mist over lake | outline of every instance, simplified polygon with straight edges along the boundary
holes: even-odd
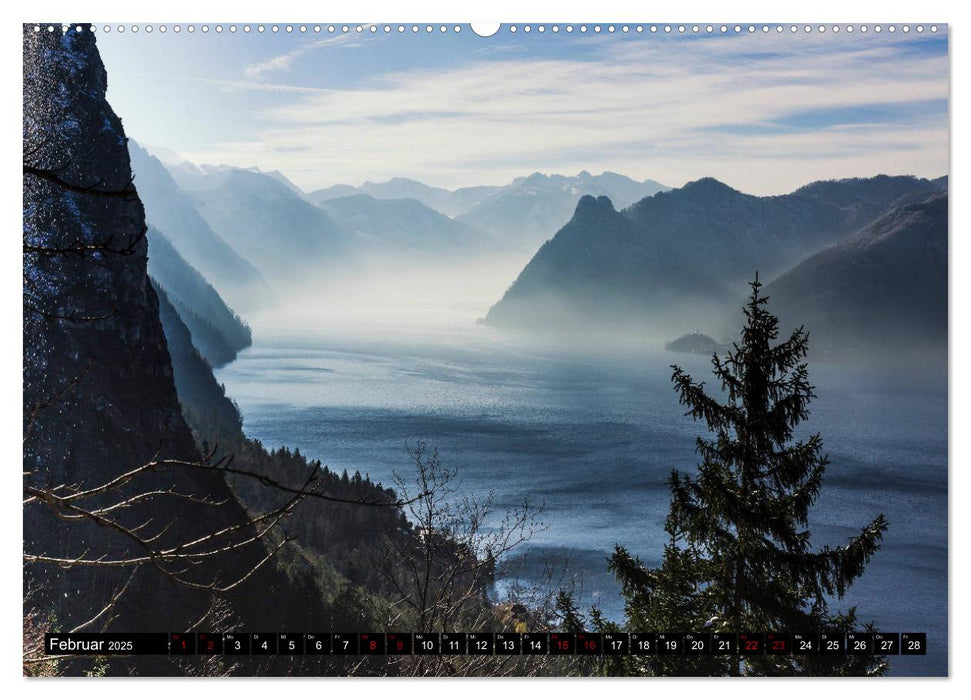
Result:
[[[554,560],[575,584],[584,608],[596,603],[611,620],[623,619],[622,599],[606,562],[617,542],[652,566],[660,563],[669,495],[666,481],[672,469],[693,472],[697,461],[693,442],[705,427],[684,416],[670,381],[670,364],[679,364],[700,380],[710,380],[710,358],[655,350],[582,351],[530,342],[457,315],[432,326],[383,325],[351,334],[312,330],[298,333],[268,324],[256,327],[254,345],[216,374],[242,411],[245,433],[270,447],[290,446],[336,470],[358,471],[389,486],[396,472],[407,479],[413,468],[406,448],[422,440],[437,449],[445,466],[456,469],[459,494],[495,492],[499,511],[514,508],[525,495],[544,505],[543,528],[520,551],[527,560],[515,575],[529,579]],[[946,674],[947,614],[947,398],[945,381],[898,383],[881,374],[812,362],[809,368],[819,396],[800,434],[820,431],[831,460],[810,524],[815,547],[842,545],[880,511],[890,524],[880,551],[837,609],[859,604],[862,619],[885,631],[927,631],[928,657],[892,657],[891,674]]]

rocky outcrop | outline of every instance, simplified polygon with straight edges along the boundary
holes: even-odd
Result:
[[[24,438],[23,447],[25,496],[34,489],[66,495],[103,484],[157,457],[190,460],[199,456],[177,399],[170,356],[159,318],[159,303],[146,271],[145,212],[132,182],[126,139],[121,122],[105,100],[107,78],[90,29],[43,32],[24,26],[24,188],[23,192],[24,282]],[[245,522],[246,515],[219,473],[171,466],[143,473],[117,490],[83,501],[92,510],[141,494],[126,507],[110,512],[124,528],[112,527],[91,516],[65,518],[65,507],[35,500],[24,505],[25,586],[34,592],[28,604],[54,618],[64,630],[100,611],[131,574],[133,568],[78,564],[67,568],[30,561],[29,556],[114,560],[147,555],[131,533],[147,537],[161,533],[153,546],[168,546],[234,523]],[[174,583],[149,561],[139,567],[115,611],[115,628],[169,630],[189,626],[209,605],[211,592]],[[203,562],[184,577],[197,583],[228,582],[266,554],[258,542],[225,558]],[[219,507],[160,493],[167,490],[225,503]]]

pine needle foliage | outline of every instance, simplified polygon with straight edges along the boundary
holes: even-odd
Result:
[[[709,434],[695,441],[700,462],[694,475],[673,471],[669,480],[671,500],[665,527],[669,537],[660,567],[651,570],[619,544],[609,564],[623,587],[629,631],[740,632],[835,632],[874,631],[857,623],[855,608],[840,615],[829,613],[829,600],[842,598],[876,552],[888,523],[881,513],[842,546],[813,549],[808,524],[810,510],[819,495],[828,461],[819,433],[799,440],[794,430],[809,417],[809,404],[815,397],[807,366],[808,334],[801,326],[780,342],[779,320],[768,311],[757,274],[744,310],[745,319],[741,334],[725,357],[712,357],[713,373],[722,391],[714,395],[679,367],[673,365],[673,384],[687,415],[706,424]],[[887,670],[886,659],[878,656],[751,656],[669,657],[643,657],[630,672],[657,675],[880,675]]]

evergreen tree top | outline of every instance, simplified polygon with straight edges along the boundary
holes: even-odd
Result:
[[[829,615],[828,596],[842,597],[875,553],[887,525],[881,514],[845,545],[813,550],[808,525],[809,512],[820,491],[827,462],[819,433],[795,441],[794,428],[809,417],[809,405],[815,396],[807,368],[808,334],[801,326],[780,342],[779,320],[770,313],[757,274],[743,309],[745,319],[739,338],[724,358],[712,355],[713,373],[721,386],[721,395],[712,395],[678,366],[673,366],[672,382],[688,417],[704,421],[710,434],[695,441],[700,460],[694,475],[673,471],[670,478],[671,502],[665,527],[670,537],[660,568],[649,570],[619,546],[610,566],[622,583],[630,629],[698,631],[705,625],[732,632],[780,630],[815,632],[856,625],[855,614]],[[878,658],[864,664],[847,662],[849,668],[869,672],[882,666]],[[749,661],[747,669],[765,673],[777,661]],[[811,669],[814,662],[789,660],[788,672]],[[736,659],[718,672],[738,673],[742,665]],[[668,670],[663,661],[658,668]]]

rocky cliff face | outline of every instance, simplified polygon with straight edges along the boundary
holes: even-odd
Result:
[[[27,469],[44,467],[55,481],[84,481],[109,474],[107,464],[90,474],[80,473],[77,461],[82,453],[94,457],[93,464],[152,454],[158,445],[107,444],[102,434],[108,430],[163,440],[171,452],[191,455],[192,442],[177,403],[167,348],[158,317],[158,300],[148,280],[144,212],[132,182],[122,123],[105,101],[106,77],[91,32],[36,33],[24,27],[24,240],[29,249],[24,256],[24,346],[25,410],[77,378],[78,388],[51,409],[39,412],[25,456]]]
[[[23,38],[24,238],[24,492],[36,488],[65,495],[100,485],[158,456],[191,460],[199,457],[179,407],[156,295],[147,276],[144,209],[132,184],[126,139],[121,122],[105,100],[106,74],[89,29],[35,33],[33,25],[25,25]],[[171,523],[155,544],[175,543],[246,518],[219,473],[172,467],[143,474],[117,491],[84,501],[86,508],[98,510],[122,498],[164,490],[227,501],[220,509],[158,494],[135,499],[129,506],[110,513],[129,529],[151,520],[139,533],[149,537]],[[116,559],[146,554],[132,537],[89,516],[65,519],[65,507],[35,502],[24,505],[24,554],[71,559]],[[25,587],[37,589],[29,605],[54,616],[63,630],[99,611],[131,573],[131,567],[108,567],[79,564],[66,568],[27,561]],[[207,606],[210,593],[175,585],[149,563],[142,565],[118,608],[118,625],[132,629],[176,629],[187,624]],[[232,560],[208,569],[205,564],[191,575],[196,581],[226,580],[260,554],[241,549]]]

